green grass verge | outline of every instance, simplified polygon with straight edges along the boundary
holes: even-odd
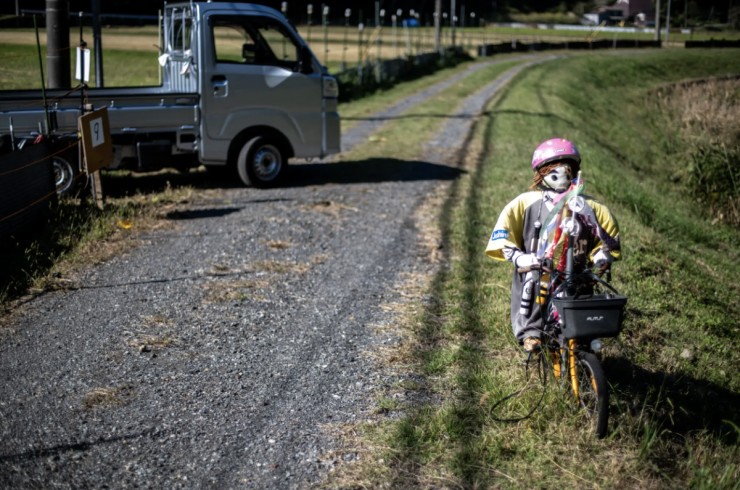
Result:
[[[441,225],[450,264],[434,279],[429,306],[408,324],[410,349],[399,363],[412,366],[423,388],[408,399],[435,402],[407,404],[403,419],[364,427],[368,447],[382,448],[367,457],[366,473],[354,473],[353,480],[367,486],[471,488],[591,488],[734,488],[740,478],[738,455],[739,374],[738,335],[738,229],[711,222],[689,194],[671,182],[671,164],[661,152],[661,115],[653,113],[652,88],[684,79],[740,73],[738,50],[717,52],[656,51],[635,56],[602,54],[567,58],[529,69],[494,103],[477,136],[483,155],[476,168],[461,179],[443,210]],[[508,322],[510,267],[491,261],[483,253],[488,236],[501,208],[530,184],[528,161],[536,144],[556,134],[571,138],[581,146],[588,192],[609,204],[621,222],[625,260],[615,268],[616,286],[631,299],[624,331],[619,339],[608,343],[603,362],[612,390],[610,432],[605,440],[597,440],[584,429],[584,421],[554,386],[545,393],[542,404],[526,419],[512,424],[498,420],[526,415],[536,405],[541,393],[531,386],[501,406],[495,402],[526,386],[520,353]]]
[[[423,145],[438,126],[439,122],[452,114],[457,105],[467,96],[521,61],[503,61],[496,63],[475,72],[438,94],[433,104],[427,103],[414,107],[371,136],[370,140],[351,151],[343,153],[341,160],[345,161],[384,157],[409,160],[418,157],[423,151]],[[340,113],[347,122],[344,128],[353,126],[355,120],[370,116],[381,107],[392,104],[398,100],[411,95],[451,76],[456,72],[470,66],[470,62],[458,67],[442,70],[428,77],[395,86],[391,89],[380,92],[370,97],[340,106]],[[414,139],[409,141],[408,134],[414,134]]]

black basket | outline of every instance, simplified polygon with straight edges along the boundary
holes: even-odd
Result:
[[[563,334],[566,339],[588,339],[610,337],[616,337],[620,332],[624,314],[624,307],[627,302],[627,297],[613,294],[608,296],[603,294],[599,294],[581,298],[568,297],[552,299],[560,317],[564,321]]]

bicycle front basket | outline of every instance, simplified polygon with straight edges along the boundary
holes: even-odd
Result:
[[[619,334],[624,314],[624,307],[627,301],[627,297],[618,295],[610,295],[598,294],[583,298],[565,297],[552,299],[560,317],[564,321],[563,334],[565,338],[574,339],[588,339],[610,337],[614,337]]]

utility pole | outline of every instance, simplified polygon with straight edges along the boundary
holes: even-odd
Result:
[[[671,7],[671,0],[668,0],[667,6],[666,25],[666,35],[665,42],[666,40],[666,45],[668,45],[670,33],[671,23],[670,25]]]
[[[100,0],[92,0],[93,30],[94,43],[95,61],[95,65],[96,87],[104,87],[103,60],[101,31],[100,14]]]
[[[655,40],[659,43],[661,39],[660,26],[660,0],[656,0],[655,24]]]
[[[434,39],[435,51],[440,52],[441,50],[441,28],[442,6],[442,0],[435,0],[435,12],[434,17],[435,37]]]
[[[451,27],[451,43],[453,47],[456,45],[456,4],[455,0],[451,0],[451,15],[450,19]]]
[[[48,83],[50,88],[70,88],[71,84],[70,51],[69,40],[69,25],[68,4],[67,0],[46,0],[47,58]]]
[[[728,0],[728,8],[727,21],[728,25],[732,28],[735,28],[736,24],[736,23],[733,22],[734,18],[733,17],[733,2],[732,0]]]

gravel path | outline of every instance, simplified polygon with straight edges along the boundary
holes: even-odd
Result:
[[[423,157],[426,164],[354,162],[351,168],[340,163],[296,165],[286,186],[268,191],[244,188],[205,190],[190,204],[168,214],[166,227],[141,236],[139,245],[112,260],[80,273],[70,289],[41,295],[15,312],[0,336],[0,488],[305,488],[316,483],[337,463],[330,455],[338,443],[329,428],[358,422],[371,413],[373,393],[393,380],[365,354],[397,340],[373,327],[393,318],[379,306],[400,299],[395,288],[407,273],[434,273],[424,257],[413,213],[431,192],[460,175],[448,153],[431,150]],[[432,142],[440,148],[456,150],[464,143],[473,117],[518,66],[467,99],[456,117],[448,118]],[[367,137],[375,122],[401,113],[387,111],[356,125],[349,146]],[[390,110],[406,110],[439,92],[449,80]]]

